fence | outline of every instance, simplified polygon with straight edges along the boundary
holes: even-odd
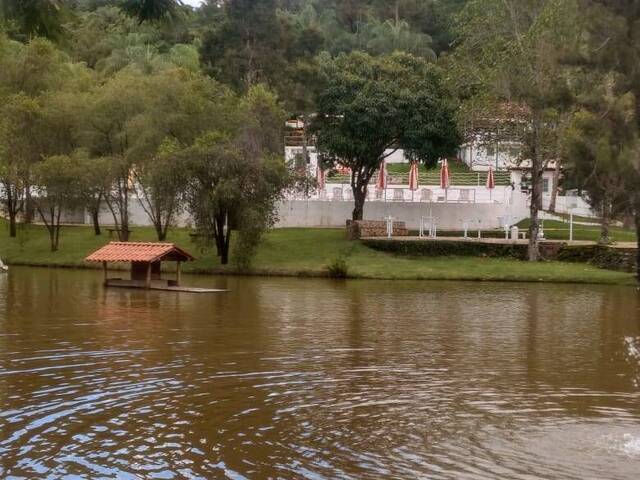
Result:
[[[487,172],[459,172],[450,174],[449,178],[451,186],[485,186],[487,179]],[[431,186],[440,185],[440,173],[437,171],[432,171],[419,174],[419,185]],[[408,185],[409,181],[409,173],[389,173],[387,179],[389,185]],[[507,186],[511,185],[510,172],[497,171],[493,173],[496,186]],[[341,174],[337,174],[327,178],[327,183],[332,183],[349,184],[350,180],[349,175]]]
[[[402,186],[396,185],[383,190],[379,190],[372,186],[368,189],[366,201],[399,202],[453,203],[473,204],[478,203],[509,203],[512,191],[511,187],[498,186],[494,189],[490,190],[483,186],[479,187],[466,187],[443,189],[436,187],[422,187],[412,192],[406,184]],[[340,184],[332,183],[326,185],[325,188],[314,194],[307,196],[301,193],[290,198],[299,200],[310,199],[324,201],[353,201],[352,187],[346,183]]]

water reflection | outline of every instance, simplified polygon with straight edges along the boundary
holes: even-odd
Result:
[[[533,478],[635,478],[640,465],[640,303],[637,292],[631,288],[457,283],[347,282],[316,280],[191,277],[189,283],[232,290],[220,296],[101,289],[99,273],[16,268],[0,280],[0,477],[173,478]]]

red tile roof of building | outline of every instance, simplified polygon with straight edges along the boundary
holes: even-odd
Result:
[[[173,261],[187,261],[194,260],[193,256],[171,243],[145,242],[111,242],[84,259],[89,262],[138,262]]]

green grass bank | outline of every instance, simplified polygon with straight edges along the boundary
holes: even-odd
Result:
[[[233,265],[221,266],[213,251],[200,251],[192,241],[186,229],[172,229],[168,239],[194,254],[199,260],[185,265],[184,271],[190,273],[277,275],[298,276],[328,276],[327,267],[340,257],[347,264],[349,278],[381,279],[511,281],[618,284],[632,285],[636,282],[631,274],[601,269],[582,263],[549,262],[531,263],[502,258],[456,257],[405,257],[373,250],[359,243],[346,240],[345,232],[340,229],[311,229],[295,228],[274,230],[265,236],[249,271],[239,272]],[[111,240],[106,233],[96,237],[90,227],[80,226],[62,227],[59,252],[50,252],[46,229],[37,225],[22,227],[17,238],[9,238],[5,221],[0,226],[0,258],[10,265],[21,265],[63,267],[87,267],[83,260],[88,254]],[[131,241],[155,241],[154,229],[143,227],[134,227]]]

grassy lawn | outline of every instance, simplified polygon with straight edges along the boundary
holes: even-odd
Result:
[[[569,240],[569,223],[555,220],[544,220],[544,229],[545,237],[549,239],[556,239]],[[574,223],[574,240],[585,240],[598,241],[600,237],[600,228],[597,226],[578,225]],[[613,226],[610,229],[610,236],[613,241],[624,242],[632,242],[636,241],[635,231]],[[519,229],[528,229],[530,223],[527,218],[518,224]]]
[[[326,275],[326,266],[339,257],[344,258],[348,266],[349,276],[361,278],[384,279],[413,279],[535,281],[625,284],[633,284],[634,280],[631,274],[600,269],[584,264],[552,262],[532,264],[508,259],[465,257],[425,257],[413,258],[397,256],[372,250],[359,243],[346,240],[344,231],[340,229],[300,229],[277,229],[266,235],[253,262],[252,273],[258,274],[307,275]],[[106,234],[96,237],[90,227],[67,227],[62,230],[59,251],[51,254],[45,229],[39,226],[28,226],[15,240],[8,237],[6,223],[2,222],[0,226],[0,257],[9,264],[79,267],[85,265],[82,258],[110,240]],[[197,246],[192,243],[187,230],[174,228],[170,234],[169,239],[199,257],[198,261],[185,265],[184,272],[234,273],[234,266],[220,266],[213,252],[199,252]],[[152,228],[133,227],[132,241],[156,240]]]

